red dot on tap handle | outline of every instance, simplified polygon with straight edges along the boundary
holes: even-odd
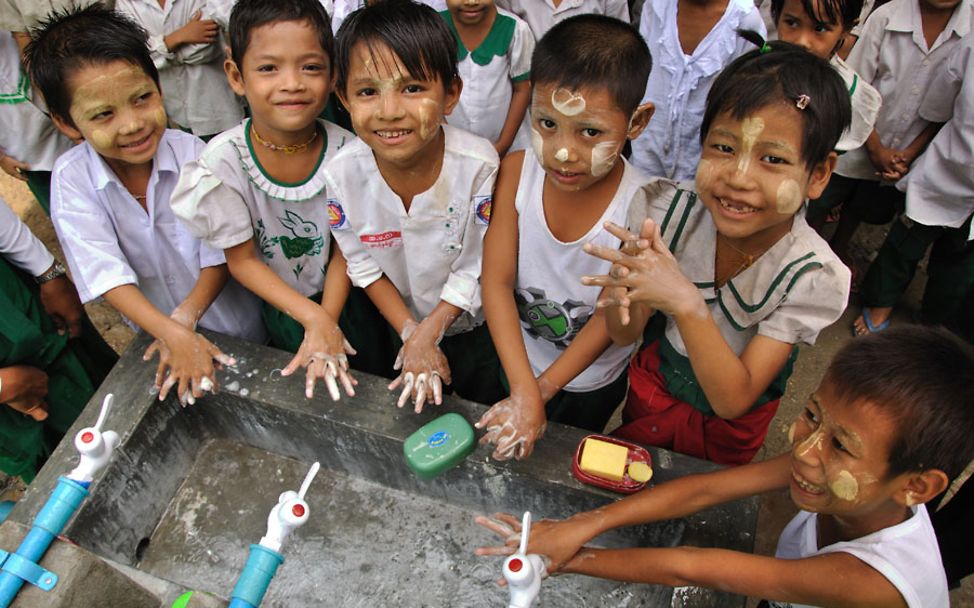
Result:
[[[92,442],[94,438],[94,434],[92,432],[88,431],[83,433],[81,439],[83,443],[88,443]]]
[[[513,572],[518,572],[522,569],[523,565],[522,560],[516,558],[509,561],[508,568]]]
[[[305,513],[305,507],[300,504],[295,504],[292,508],[292,514],[296,517],[302,517]]]

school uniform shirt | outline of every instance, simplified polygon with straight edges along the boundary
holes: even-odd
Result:
[[[648,186],[648,205],[641,209],[634,205],[628,220],[630,229],[638,229],[647,215],[659,224],[663,239],[677,260],[684,275],[696,285],[726,343],[738,357],[756,334],[789,344],[814,344],[819,332],[839,319],[848,302],[851,273],[833,252],[828,244],[806,223],[802,214],[795,214],[791,229],[752,264],[718,288],[715,283],[716,228],[711,215],[689,183],[678,184],[669,180],[657,180]],[[687,349],[675,321],[667,316],[663,353],[672,352],[688,361]],[[667,377],[667,385],[673,395],[680,393],[679,379]],[[708,404],[690,403],[705,413],[712,412]],[[683,368],[678,362],[669,361],[674,367]]]
[[[3,203],[0,206],[0,255],[13,265],[35,278],[48,270],[54,263],[54,257],[44,245],[31,231],[27,226],[7,204]]]
[[[177,182],[182,164],[197,157],[204,143],[194,136],[180,131],[166,130],[158,146],[147,190],[146,210],[137,202],[102,158],[86,143],[73,148],[59,158],[53,171],[51,216],[81,300],[88,302],[119,286],[134,284],[156,308],[167,315],[186,298],[197,281],[201,268],[225,264],[223,253],[204,246],[185,229],[170,209],[169,201]],[[231,279],[199,322],[201,327],[254,341],[263,341],[264,333],[257,299]]]
[[[206,7],[204,10],[204,17],[212,19],[218,23],[222,30],[227,31],[232,10],[238,0],[205,0]],[[330,17],[333,13],[334,5],[332,0],[318,0]]]
[[[906,216],[913,220],[927,226],[961,227],[974,211],[974,79],[970,76],[974,67],[974,34],[965,37],[946,63],[945,69],[940,73],[926,92],[920,108],[920,116],[927,121],[945,123],[907,175],[897,183],[897,188],[906,193]],[[974,227],[967,238],[974,239]]]
[[[624,170],[619,186],[600,219],[579,239],[569,242],[559,240],[551,231],[546,220],[542,197],[546,173],[535,155],[526,152],[515,199],[518,222],[517,276],[515,284],[515,299],[521,324],[522,339],[535,376],[540,376],[564,351],[596,311],[596,306],[601,287],[581,285],[580,276],[608,274],[611,264],[584,252],[582,247],[588,242],[613,249],[619,249],[621,241],[603,229],[607,220],[623,226],[633,199],[641,194],[645,179],[623,158]],[[570,392],[589,392],[603,387],[615,381],[627,366],[632,347],[611,344],[601,355],[562,388]]]
[[[30,165],[31,171],[51,171],[58,156],[75,145],[57,130],[51,120],[32,102],[33,94],[27,73],[22,64],[20,49],[10,32],[0,32],[0,146],[4,154]]]
[[[753,30],[765,35],[764,26],[752,0],[730,0],[722,17],[689,56],[681,48],[677,23],[677,1],[646,1],[640,21],[640,33],[648,44],[653,60],[653,67],[648,79],[642,103],[652,102],[656,108],[648,127],[632,144],[631,162],[649,176],[686,180],[694,177],[701,153],[700,130],[706,104],[706,97],[717,74],[737,57],[756,47],[737,35],[736,29]]]
[[[223,67],[224,55],[222,35],[211,44],[185,44],[170,52],[163,38],[187,24],[196,12],[202,10],[204,19],[211,18],[206,12],[206,0],[167,0],[162,7],[157,0],[116,0],[116,10],[129,16],[149,33],[148,45],[153,61],[159,73],[166,112],[172,122],[199,135],[211,135],[227,130],[241,121],[244,115],[241,103],[230,88]]]
[[[876,119],[875,128],[884,146],[900,149],[907,147],[926,126],[926,122],[919,116],[919,108],[924,94],[930,87],[936,75],[942,71],[947,58],[974,24],[974,13],[971,0],[961,0],[946,26],[932,45],[928,46],[923,36],[918,0],[893,0],[873,11],[863,28],[862,35],[849,55],[848,64],[866,82],[872,84],[882,97],[882,106]],[[850,178],[879,180],[876,169],[869,160],[866,150],[862,147],[839,157],[836,173]]]
[[[57,11],[62,12],[81,8],[95,4],[102,4],[110,8],[115,2],[111,0],[0,0],[0,30],[20,32],[25,32],[32,28],[36,27],[53,12]]]
[[[357,10],[366,6],[366,0],[334,0],[333,9],[328,11],[332,18],[331,22],[333,33],[337,35],[338,30],[348,15]],[[446,4],[445,0],[415,0],[418,2],[429,6],[433,8],[438,12],[446,10]],[[329,2],[333,0],[321,0]]]
[[[496,0],[495,4],[522,19],[528,24],[534,36],[535,40],[539,40],[553,25],[570,17],[583,14],[598,14],[616,18],[627,23],[630,22],[628,0],[562,0],[558,6],[551,0]]]
[[[361,140],[355,139],[326,164],[325,174],[329,195],[328,206],[332,215],[330,229],[347,260],[347,271],[353,285],[364,288],[385,275],[394,285],[411,313],[419,320],[428,316],[441,300],[461,308],[465,312],[446,330],[446,335],[454,335],[471,329],[483,323],[479,280],[482,260],[482,241],[489,222],[493,187],[499,164],[498,155],[489,141],[465,131],[444,124],[445,144],[441,172],[430,189],[413,197],[408,213],[400,197],[392,191],[380,174],[372,150]]]
[[[780,534],[775,557],[782,559],[797,559],[832,553],[848,553],[875,569],[894,585],[910,608],[948,608],[949,602],[947,582],[934,529],[924,504],[910,507],[911,516],[903,522],[850,541],[840,542],[819,548],[817,538],[817,514],[800,510]],[[804,605],[771,601],[772,608],[812,608]]]
[[[463,88],[459,102],[447,118],[448,123],[495,142],[499,139],[510,107],[514,83],[522,82],[530,79],[530,64],[535,42],[527,23],[508,12],[499,9],[491,29],[479,47],[473,50],[467,50],[461,41],[449,10],[440,13],[451,28],[458,47],[458,69],[463,82]],[[523,123],[510,150],[524,149],[528,143]]]
[[[843,60],[835,54],[829,62],[842,78],[849,93],[852,113],[850,127],[844,131],[834,149],[842,153],[862,147],[872,132],[882,104],[882,98],[874,87],[860,78],[852,68]]]
[[[250,118],[211,140],[197,158],[187,162],[172,198],[172,210],[185,224],[190,232],[212,248],[221,250],[233,247],[252,239],[263,261],[291,287],[306,297],[322,293],[330,252],[331,241],[328,225],[333,211],[325,204],[326,194],[323,164],[355,136],[336,125],[319,119],[319,132],[325,141],[316,168],[304,182],[290,184],[281,182],[268,175],[255,156]]]

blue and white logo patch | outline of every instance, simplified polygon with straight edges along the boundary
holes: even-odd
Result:
[[[340,203],[335,199],[328,199],[326,202],[329,218],[329,225],[332,230],[343,230],[348,228],[349,224],[348,224],[346,215]]]
[[[485,196],[474,196],[474,202],[477,221],[483,225],[489,225],[492,207],[492,195]]]

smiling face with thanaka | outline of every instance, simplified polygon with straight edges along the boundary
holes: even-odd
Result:
[[[409,73],[397,55],[384,43],[376,41],[370,45],[363,42],[357,43],[351,50],[346,90],[338,92],[351,116],[353,126],[357,134],[373,151],[380,169],[385,162],[402,169],[423,163],[424,158],[442,146],[444,137],[441,125],[459,100],[461,85],[459,80],[445,84],[437,77],[433,80],[425,80]]]
[[[790,230],[793,217],[806,198],[817,198],[828,183],[834,161],[833,156],[809,169],[802,158],[803,120],[799,110],[782,102],[764,107],[739,120],[727,111],[718,115],[711,124],[705,139],[696,177],[697,191],[713,216],[718,232],[736,242],[739,248],[750,251],[749,242],[773,243]]]
[[[159,89],[153,80],[138,66],[121,60],[106,63],[86,65],[74,71],[68,78],[67,87],[72,101],[69,110],[72,125],[54,116],[55,124],[72,139],[85,139],[116,172],[124,165],[140,165],[151,163],[166,126],[167,119]]]
[[[652,106],[640,107],[632,118],[619,109],[611,93],[605,88],[583,88],[573,91],[555,84],[539,83],[533,89],[531,109],[532,146],[551,183],[558,189],[569,191],[584,190],[608,175],[619,164],[619,155],[627,139],[638,137],[652,113]]]

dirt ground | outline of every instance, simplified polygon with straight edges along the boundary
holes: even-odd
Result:
[[[799,413],[807,396],[815,389],[833,354],[851,338],[850,326],[858,311],[858,303],[854,299],[849,308],[840,320],[821,334],[813,347],[803,346],[788,387],[765,444],[757,458],[764,458],[782,453],[787,449],[787,428]],[[52,225],[25,185],[0,172],[0,195],[26,222],[59,259],[63,259]],[[760,554],[772,555],[780,532],[796,511],[786,492],[768,494],[762,498],[755,551]],[[111,346],[121,353],[135,334],[107,303],[99,302],[85,306],[89,316]],[[875,251],[885,236],[885,229],[868,227],[860,231],[854,244],[854,254],[864,269],[868,261],[867,251]],[[894,317],[894,322],[908,322],[919,301],[924,275],[921,271]],[[952,605],[960,607],[974,607],[974,577],[968,577],[961,588],[951,594]],[[0,499],[16,498],[19,493],[17,484],[9,485],[0,473]],[[618,420],[618,413],[615,421],[610,422],[611,429]]]

